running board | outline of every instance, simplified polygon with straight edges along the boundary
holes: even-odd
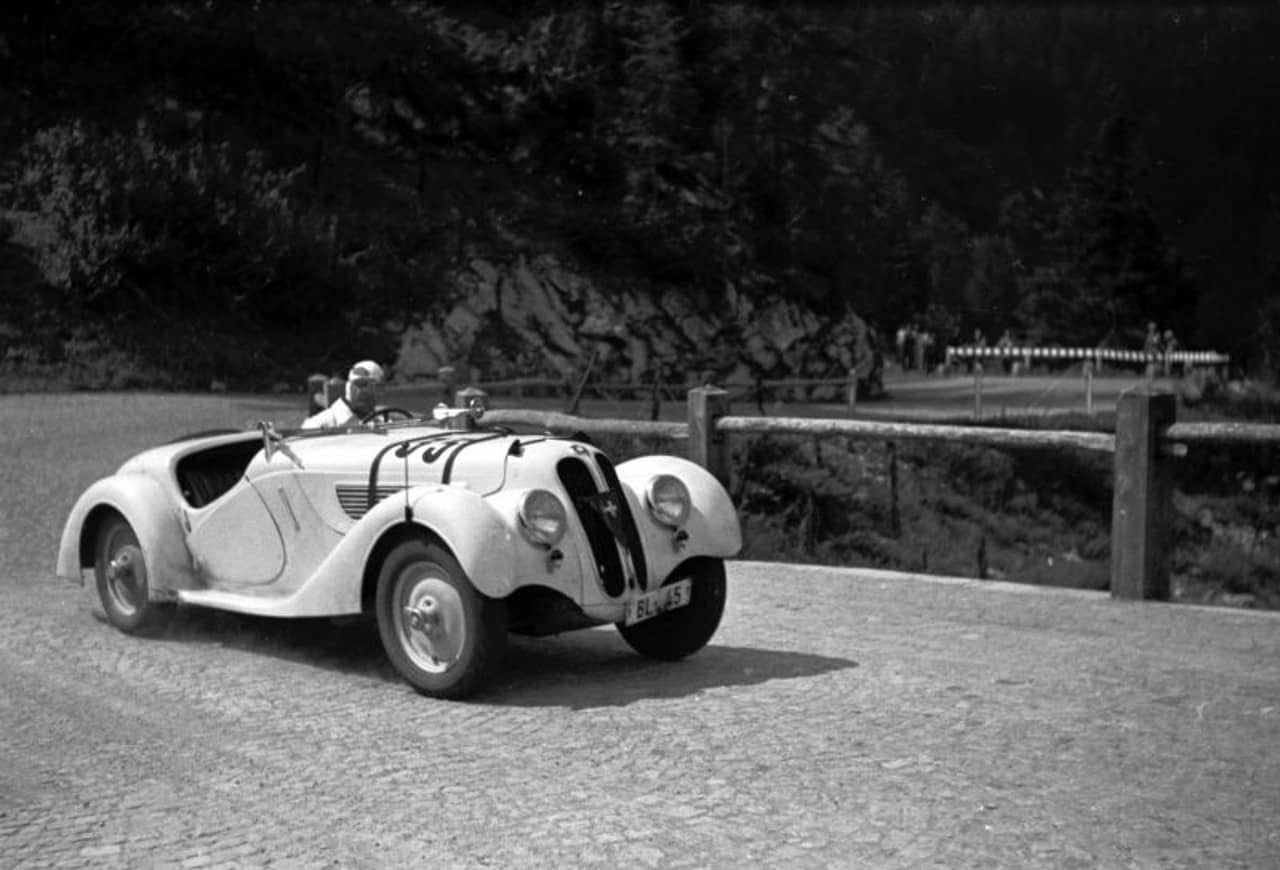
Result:
[[[314,612],[300,603],[297,595],[283,596],[252,595],[218,590],[177,590],[177,599],[183,603],[252,615],[276,617],[304,617],[357,615],[343,612]]]

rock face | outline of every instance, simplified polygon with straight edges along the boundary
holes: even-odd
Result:
[[[603,293],[595,283],[548,254],[501,263],[478,258],[452,276],[458,300],[445,315],[404,333],[394,371],[399,379],[434,377],[441,366],[453,366],[483,381],[525,376],[575,379],[594,357],[593,379],[640,384],[659,374],[665,382],[682,382],[708,370],[720,383],[749,383],[755,378],[840,378],[856,367],[862,375],[870,366],[871,348],[865,323],[854,315],[830,320],[781,295],[761,303],[729,289],[721,300],[673,289],[652,293],[630,290]]]

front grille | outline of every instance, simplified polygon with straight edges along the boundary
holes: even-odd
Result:
[[[627,573],[623,560],[624,552],[636,553],[639,547],[633,547],[628,543],[638,538],[621,488],[600,490],[587,462],[575,457],[567,457],[557,462],[557,471],[561,482],[570,498],[588,540],[602,588],[611,597],[617,597],[625,593]],[[626,548],[622,552],[619,547],[620,542]]]
[[[636,522],[632,514],[623,489],[612,462],[604,453],[597,453],[596,458],[598,467],[610,491],[616,494],[620,510],[620,516],[625,546],[633,562],[635,574],[642,588],[646,587],[647,569],[643,547],[641,543]]]
[[[366,484],[343,485],[336,485],[336,492],[340,505],[345,513],[353,519],[361,519],[373,505],[369,503],[369,488]],[[387,497],[403,490],[403,486],[376,486],[374,505]]]

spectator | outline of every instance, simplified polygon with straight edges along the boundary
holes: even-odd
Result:
[[[916,341],[916,351],[915,355],[917,367],[926,374],[930,373],[933,356],[934,335],[929,331],[925,329],[918,334]]]
[[[301,425],[302,429],[339,428],[361,421],[376,410],[381,387],[385,380],[384,370],[377,362],[367,360],[356,363],[348,374],[343,396],[334,401],[330,406],[307,418]]]
[[[1006,374],[1010,373],[1013,363],[1012,352],[1014,344],[1010,329],[1006,328],[997,342],[996,346],[1000,353],[1004,370]]]
[[[1180,349],[1179,344],[1172,330],[1168,329],[1164,332],[1163,341],[1163,373],[1167,378],[1174,370],[1174,364],[1173,355]]]
[[[971,345],[976,351],[984,351],[988,346],[987,339],[980,328],[975,328],[973,334]],[[982,353],[978,353],[974,355],[971,370],[976,370],[977,366],[981,364],[986,355]]]
[[[1154,374],[1156,364],[1162,352],[1162,339],[1156,323],[1148,322],[1143,345],[1143,350],[1148,378]]]

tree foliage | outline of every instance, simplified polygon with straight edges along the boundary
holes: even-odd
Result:
[[[1087,346],[1103,345],[1136,346],[1140,341],[1146,320],[1169,324],[1172,318],[1185,336],[1193,299],[1192,285],[1174,250],[1164,238],[1151,207],[1141,193],[1129,123],[1122,118],[1107,121],[1084,165],[1070,171],[1046,239],[1047,255],[1025,283],[1022,312],[1030,332],[1041,340]]]
[[[260,151],[235,152],[225,143],[209,146],[197,140],[166,144],[147,123],[130,132],[97,132],[82,122],[41,130],[21,152],[23,172],[16,186],[20,202],[42,218],[43,226],[34,252],[48,288],[34,309],[65,315],[71,323],[93,324],[141,358],[155,357],[180,378],[201,361],[202,338],[218,337],[230,348],[249,348],[249,359],[237,359],[233,352],[220,355],[237,369],[253,363],[254,337],[288,335],[299,321],[322,325],[338,304],[337,322],[352,327],[351,278],[332,259],[323,215],[299,211],[292,190],[303,169],[268,169]]]
[[[0,42],[0,71],[13,86],[0,91],[0,187],[24,198],[20,220],[41,223],[42,323],[168,324],[167,329],[116,329],[113,334],[162,360],[172,351],[153,342],[192,312],[228,333],[244,333],[240,356],[291,355],[307,370],[378,340],[451,300],[448,269],[478,254],[503,258],[533,246],[575,258],[606,288],[676,287],[707,300],[785,294],[828,314],[857,311],[885,330],[924,314],[956,331],[1019,329],[1051,342],[1132,344],[1147,319],[1178,329],[1185,341],[1240,353],[1259,348],[1252,315],[1274,289],[1262,238],[1279,184],[1280,123],[1268,104],[1280,82],[1274,10],[1241,8],[761,5],[729,2],[409,3],[261,2],[10,3]],[[1233,304],[1197,302],[1207,287]],[[209,353],[205,370],[235,363]]]

